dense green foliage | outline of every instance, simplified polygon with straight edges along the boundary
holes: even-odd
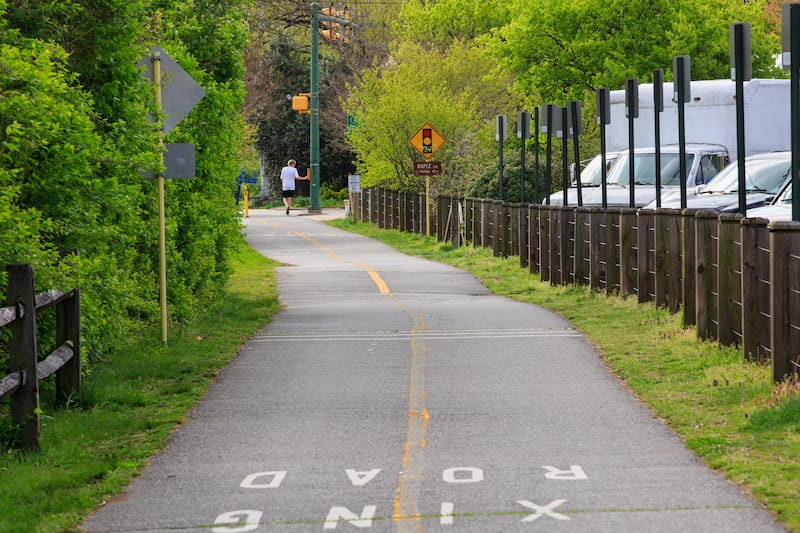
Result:
[[[0,0],[0,241],[0,264],[27,263],[34,265],[37,289],[82,287],[82,330],[84,353],[90,363],[104,356],[142,322],[157,320],[158,303],[157,200],[156,181],[143,179],[139,171],[157,171],[161,163],[157,128],[147,117],[155,111],[152,86],[137,65],[157,43],[205,89],[205,97],[164,141],[194,143],[197,155],[196,178],[166,181],[168,297],[171,320],[186,321],[219,295],[229,275],[229,257],[240,226],[233,195],[243,128],[240,109],[244,98],[244,50],[248,41],[245,3],[204,2],[189,4],[168,0],[157,2],[67,2],[59,0],[38,0],[9,4]],[[62,260],[59,251],[77,252]],[[0,293],[6,293],[3,278]],[[0,354],[0,369],[6,357]]]

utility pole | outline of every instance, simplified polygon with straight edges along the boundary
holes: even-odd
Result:
[[[319,127],[319,27],[321,22],[325,29],[322,34],[329,40],[340,40],[344,43],[348,42],[347,33],[338,33],[338,27],[349,30],[353,25],[349,20],[349,15],[346,8],[342,11],[338,11],[335,7],[326,8],[320,11],[318,4],[315,2],[311,4],[311,38],[310,81],[309,103],[310,123],[310,169],[311,173],[309,213],[321,213],[320,198],[320,150]]]

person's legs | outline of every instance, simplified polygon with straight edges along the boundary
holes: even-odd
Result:
[[[290,210],[294,191],[290,190],[283,191],[282,198],[284,204],[286,208],[286,214],[289,215]]]

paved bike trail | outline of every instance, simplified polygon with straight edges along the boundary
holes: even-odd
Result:
[[[329,227],[312,216],[287,216],[279,210],[251,210],[244,230],[251,247],[283,263],[276,274],[282,310],[245,345],[164,450],[126,491],[84,521],[90,532],[260,531],[501,532],[509,531],[604,532],[776,532],[785,530],[758,504],[695,457],[681,441],[614,379],[590,344],[563,319],[539,307],[491,295],[475,278],[462,270],[402,254],[378,242]]]

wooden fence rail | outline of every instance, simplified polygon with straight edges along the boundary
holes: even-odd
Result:
[[[0,309],[0,328],[9,328],[10,334],[8,360],[9,374],[0,380],[0,400],[10,396],[12,422],[20,428],[19,443],[21,450],[33,451],[40,449],[40,426],[39,381],[56,373],[56,402],[63,404],[80,391],[80,292],[77,288],[65,293],[56,290],[34,295],[34,280],[31,265],[12,265],[7,267],[8,283],[6,307]],[[57,349],[43,360],[39,362],[37,352],[36,317],[39,312],[55,305],[56,321],[55,338]]]
[[[491,249],[496,256],[520,256],[520,265],[554,285],[585,284],[595,290],[637,297],[640,303],[650,302],[682,315],[684,326],[696,326],[698,337],[740,347],[748,359],[771,362],[775,382],[797,375],[800,368],[800,222],[777,222],[770,225],[765,219],[751,219],[699,210],[656,209],[652,210],[583,208],[511,203],[494,200],[441,196],[431,206],[431,224],[439,240],[451,240],[456,247],[466,242]],[[412,217],[425,221],[425,196],[405,193],[422,199],[407,201],[415,207]],[[368,207],[362,204],[363,220],[379,221],[386,219]],[[361,196],[371,206],[372,190]]]

